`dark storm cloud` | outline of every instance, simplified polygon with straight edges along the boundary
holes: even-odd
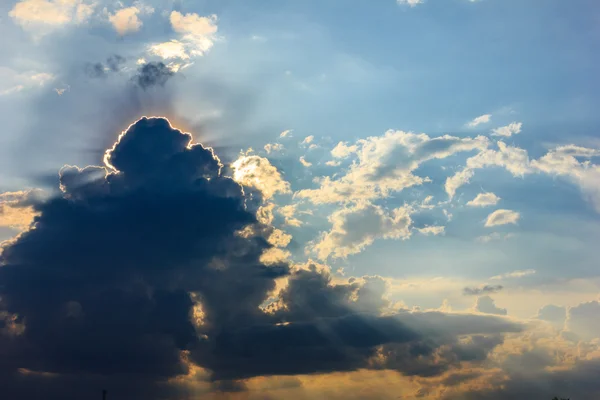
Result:
[[[168,379],[188,373],[187,359],[209,370],[219,392],[243,390],[242,378],[264,375],[283,375],[355,370],[361,368],[391,368],[409,374],[432,375],[462,360],[482,360],[502,338],[500,333],[520,331],[518,324],[493,316],[455,315],[405,312],[383,316],[381,312],[390,305],[384,297],[385,279],[378,277],[353,278],[344,284],[334,284],[328,272],[313,267],[291,270],[287,263],[265,266],[259,258],[270,246],[266,239],[271,228],[258,224],[256,216],[248,210],[241,186],[221,173],[222,165],[210,148],[190,144],[191,136],[171,127],[165,118],[143,118],[129,127],[105,156],[106,167],[64,167],[60,172],[60,195],[34,206],[39,213],[33,228],[5,247],[0,254],[0,384],[8,398],[70,399],[92,396],[91,391],[108,386],[112,399],[173,398],[184,396],[176,384],[167,384]],[[264,303],[283,276],[290,280],[277,301],[264,309]],[[443,368],[435,366],[435,356],[441,347],[447,348]],[[252,223],[256,234],[248,236],[237,233]],[[376,364],[373,359],[380,351],[383,355]],[[419,359],[419,368],[410,367]]]
[[[503,285],[485,285],[480,287],[465,287],[463,290],[463,294],[467,296],[476,296],[488,294],[492,294],[497,293],[503,289]]]
[[[176,74],[162,62],[149,62],[139,67],[137,73],[133,78],[134,83],[144,90],[154,86],[164,86],[171,77]]]

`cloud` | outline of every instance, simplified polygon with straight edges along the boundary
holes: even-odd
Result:
[[[400,131],[388,131],[382,136],[359,140],[353,146],[341,142],[331,151],[334,158],[345,158],[352,157],[356,159],[344,174],[338,178],[322,177],[315,180],[320,187],[316,189],[307,189],[296,192],[295,196],[308,199],[315,204],[367,201],[387,197],[406,188],[422,184],[431,180],[427,177],[420,177],[412,174],[420,165],[430,160],[447,158],[457,153],[486,149],[490,143],[486,137],[480,136],[473,138],[460,138],[448,135],[432,138],[427,135]]]
[[[500,308],[496,306],[494,300],[489,296],[482,296],[477,299],[474,307],[475,311],[487,314],[503,315],[507,315],[507,310]]]
[[[213,47],[217,30],[217,15],[211,15],[206,17],[193,13],[183,14],[177,11],[172,11],[169,18],[173,30],[180,35],[180,39],[175,39],[165,42],[152,44],[149,48],[149,52],[164,59],[180,59],[185,60],[203,55]]]
[[[269,154],[272,152],[284,151],[284,147],[282,144],[278,143],[269,143],[264,146],[264,148],[268,155]]]
[[[36,34],[41,35],[48,33],[52,30],[68,25],[85,23],[92,16],[96,3],[84,0],[22,0],[17,2],[8,15],[24,29]]]
[[[403,5],[407,5],[411,7],[414,7],[420,4],[424,4],[424,0],[396,0],[398,4]]]
[[[270,225],[273,205],[263,205],[264,218],[251,211],[252,189],[260,190],[264,198],[274,194],[273,181],[283,190],[289,190],[276,169],[264,158],[244,155],[234,163],[234,180],[222,174],[223,166],[212,149],[194,143],[191,135],[173,128],[165,118],[142,118],[128,127],[105,153],[104,165],[81,168],[66,166],[59,173],[60,186],[54,197],[35,203],[36,226],[4,246],[0,258],[0,352],[4,361],[0,367],[0,385],[8,398],[38,398],[41,390],[48,399],[85,397],[90,387],[108,387],[125,398],[176,398],[189,396],[187,384],[202,385],[204,391],[230,391],[251,387],[239,380],[255,377],[390,369],[411,377],[438,377],[466,362],[480,366],[507,334],[523,331],[521,323],[489,315],[394,310],[386,297],[387,279],[375,276],[334,280],[327,266],[291,267],[284,259],[290,255],[278,247],[289,244],[290,236]],[[333,228],[326,236],[348,250],[366,245],[374,237],[403,238],[411,235],[410,210],[405,207],[388,211],[373,205],[361,205],[332,216]],[[21,195],[6,194],[10,202]],[[293,218],[293,211],[285,209],[282,213]]]
[[[499,280],[516,278],[520,278],[532,275],[536,273],[536,270],[532,269],[529,269],[525,270],[518,270],[510,272],[505,274],[494,276],[489,279],[493,280]]]
[[[411,235],[411,209],[407,207],[401,207],[388,212],[378,206],[367,204],[360,204],[355,207],[337,211],[329,217],[332,227],[330,231],[322,234],[318,241],[311,249],[320,259],[324,260],[330,257],[335,258],[345,258],[350,255],[358,253],[371,244],[378,238],[391,239],[408,239]]]
[[[491,227],[509,224],[517,224],[520,218],[520,213],[510,210],[501,209],[495,211],[488,216],[486,220],[485,227]]]
[[[487,243],[498,240],[507,240],[516,236],[512,233],[502,234],[495,232],[488,235],[479,236],[476,240],[482,243]]]
[[[426,227],[417,229],[420,233],[427,236],[431,235],[436,236],[445,234],[445,227],[443,226],[428,226]]]
[[[290,192],[290,184],[284,180],[280,172],[272,165],[268,159],[253,155],[251,156],[242,156],[235,161],[232,165],[234,172],[233,177],[235,181],[245,186],[258,190],[265,199],[269,199],[274,195],[278,193],[286,194]]]
[[[470,182],[470,179],[474,176],[474,172],[471,169],[465,168],[454,175],[448,178],[445,183],[445,190],[451,200],[454,197],[458,189],[464,185]]]
[[[140,14],[152,14],[155,10],[151,7],[145,6],[138,4],[133,6],[119,9],[113,14],[109,14],[108,18],[110,22],[119,35],[122,36],[139,31],[143,24],[139,17]]]
[[[503,289],[503,285],[484,285],[479,287],[465,287],[463,290],[463,294],[467,296],[479,296],[485,294],[492,294],[497,293]]]
[[[467,124],[467,126],[472,127],[476,127],[482,124],[485,124],[490,122],[492,115],[490,114],[486,114],[475,118]]]
[[[600,314],[600,301],[592,301],[590,302],[582,303],[574,307],[567,308],[566,329],[574,333],[583,340],[589,341],[595,339],[600,338],[600,321],[598,317]]]
[[[154,86],[164,86],[171,77],[176,73],[162,62],[149,62],[138,67],[137,74],[132,78],[134,83],[142,89],[146,90]]]
[[[282,132],[281,133],[279,137],[282,138],[291,137],[292,130],[286,130]]]
[[[313,142],[314,138],[314,136],[312,135],[308,136],[300,143],[303,145],[308,145]]]
[[[518,122],[519,123],[515,122],[503,127],[493,129],[491,135],[493,136],[510,137],[514,134],[519,134],[521,131],[522,127],[522,123]]]
[[[28,190],[26,191],[10,192],[0,193],[0,227],[5,227],[20,231],[28,229],[34,221],[34,219],[38,214],[35,209],[35,205],[42,201],[43,196],[41,190]]]
[[[288,225],[298,227],[304,223],[295,217],[297,210],[298,204],[290,204],[292,205],[287,205],[279,208],[278,211],[285,219],[285,224]]]
[[[565,307],[553,305],[546,305],[539,310],[536,316],[537,319],[548,322],[556,329],[563,330],[567,316],[567,310]]]
[[[305,167],[311,167],[312,165],[312,163],[311,163],[307,161],[306,161],[304,156],[301,156],[299,159],[300,163]]]
[[[484,207],[493,206],[497,204],[501,200],[502,199],[493,193],[489,192],[487,193],[481,193],[476,196],[476,198],[468,202],[466,206],[477,207]]]
[[[91,78],[103,78],[107,77],[109,73],[121,72],[125,63],[127,59],[117,54],[114,54],[106,59],[105,63],[100,62],[92,63],[86,63],[84,69],[87,76]]]
[[[42,72],[33,70],[20,72],[6,67],[0,67],[0,82],[3,86],[0,86],[0,96],[10,95],[31,89],[42,88],[50,82],[54,81],[56,77],[54,74],[47,72]]]

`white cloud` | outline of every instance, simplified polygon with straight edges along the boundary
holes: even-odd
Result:
[[[470,179],[473,177],[474,173],[471,169],[465,168],[454,175],[448,178],[447,179],[445,185],[445,190],[451,200],[455,196],[457,189],[470,182]]]
[[[579,161],[578,158],[587,158],[600,156],[600,151],[595,149],[590,149],[572,145],[561,146],[549,152],[539,159],[531,162],[531,166],[537,171],[546,173],[552,175],[562,176],[567,178],[579,186],[587,200],[591,202],[597,211],[600,212],[600,166],[593,164],[588,160],[583,161]]]
[[[319,259],[325,260],[330,257],[335,258],[345,258],[350,255],[358,253],[371,244],[378,238],[391,239],[408,239],[411,235],[411,227],[412,221],[410,215],[411,209],[407,207],[401,207],[388,212],[381,207],[369,204],[361,204],[355,207],[343,209],[334,213],[329,217],[332,227],[330,231],[322,234],[319,241],[310,249],[316,253]]]
[[[296,193],[297,197],[310,199],[315,204],[328,203],[366,201],[385,197],[409,187],[429,182],[429,178],[416,176],[412,173],[423,163],[435,159],[443,159],[457,153],[486,149],[489,144],[489,139],[483,136],[472,138],[460,138],[448,135],[432,138],[425,134],[399,131],[388,131],[382,136],[359,140],[353,145],[341,142],[332,150],[332,155],[337,158],[346,158],[351,157],[355,160],[343,176],[333,179],[327,176],[315,179],[320,188],[302,190]]]
[[[139,31],[143,24],[139,17],[140,14],[152,14],[155,10],[151,7],[145,6],[138,2],[136,5],[118,10],[113,14],[109,14],[108,17],[109,21],[120,36]]]
[[[303,145],[307,145],[314,141],[314,136],[312,135],[308,136],[300,143]]]
[[[281,133],[279,137],[282,138],[291,137],[292,130],[286,130],[282,132]]]
[[[445,234],[445,227],[443,226],[428,226],[426,227],[417,229],[420,233],[427,236],[431,235],[436,236]]]
[[[490,114],[486,114],[475,118],[471,121],[467,123],[467,126],[471,127],[475,127],[478,126],[482,124],[489,123],[491,119],[492,115]]]
[[[272,143],[274,144],[269,143],[264,146],[264,148],[268,155],[269,154],[272,152],[275,152],[284,150],[284,146],[282,144],[278,143]]]
[[[24,29],[41,36],[53,30],[67,25],[84,23],[90,18],[96,5],[94,2],[83,0],[21,0],[15,4],[9,15],[12,19]]]
[[[193,57],[201,56],[212,48],[218,28],[217,25],[217,16],[213,15],[205,17],[194,13],[181,14],[179,11],[172,11],[170,15],[170,22],[174,31],[181,35],[179,39],[175,39],[165,42],[154,44],[149,47],[149,52],[164,59],[179,58],[185,60],[189,59]]]
[[[187,52],[185,44],[177,40],[170,40],[172,41],[164,42],[160,43],[151,45],[148,50],[152,54],[158,56],[166,60],[178,58],[184,60],[191,58],[190,57]]]
[[[305,167],[311,167],[312,165],[312,163],[311,163],[307,161],[306,161],[304,156],[301,156],[299,159],[300,163]]]
[[[12,69],[4,67],[0,67],[0,92],[0,96],[14,94],[29,89],[39,87],[43,87],[48,83],[54,80],[55,76],[51,73],[34,71],[18,72]]]
[[[297,204],[293,204],[291,205],[287,205],[279,208],[278,211],[285,219],[285,224],[290,226],[299,227],[304,223],[295,217],[297,210]]]
[[[503,167],[515,176],[523,176],[528,173],[532,172],[527,151],[519,148],[506,145],[504,142],[497,142],[498,150],[487,149],[472,157],[467,160],[467,167],[474,169],[479,169],[487,167]]]
[[[499,209],[490,214],[487,218],[485,225],[487,227],[491,227],[509,224],[516,224],[520,218],[520,213],[510,210],[503,209]]]
[[[236,182],[246,186],[252,187],[261,192],[264,198],[268,199],[277,193],[290,193],[290,186],[288,182],[284,180],[277,168],[272,165],[268,159],[253,155],[243,155],[231,165],[234,171],[233,177]]]
[[[339,142],[331,152],[331,155],[335,158],[346,158],[357,151],[359,146],[355,145],[348,146],[346,142]]]
[[[424,0],[397,0],[397,3],[401,5],[407,5],[411,7],[414,7],[420,4],[424,4]]]
[[[491,135],[494,136],[510,137],[514,134],[519,134],[521,131],[522,127],[522,123],[518,122],[514,122],[506,126],[493,129]]]
[[[489,192],[491,193],[481,193],[476,196],[476,198],[468,202],[466,206],[477,207],[484,207],[493,206],[497,204],[501,199],[496,194]]]
[[[489,279],[492,280],[501,280],[515,278],[521,278],[523,277],[532,275],[536,273],[536,270],[532,269],[529,269],[525,270],[518,270],[503,274],[494,276]]]

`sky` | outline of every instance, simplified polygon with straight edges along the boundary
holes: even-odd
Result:
[[[596,0],[245,0],[108,1],[104,0],[5,0],[0,3],[0,246],[0,394],[9,399],[93,399],[107,389],[109,399],[410,399],[443,400],[550,399],[555,396],[577,400],[600,399],[600,277],[597,245],[600,240],[600,6]]]

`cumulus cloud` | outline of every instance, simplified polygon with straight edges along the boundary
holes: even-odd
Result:
[[[482,124],[485,124],[490,122],[492,115],[490,114],[485,114],[480,116],[473,119],[472,121],[468,122],[467,126],[472,127],[476,127]]]
[[[489,296],[480,296],[476,301],[474,307],[475,311],[487,314],[507,315],[507,310],[496,306],[494,300]]]
[[[539,310],[536,316],[537,319],[548,322],[556,329],[563,330],[567,316],[567,310],[565,307],[554,305],[546,305]]]
[[[195,13],[191,13],[183,14],[177,11],[172,11],[169,20],[174,31],[180,35],[179,39],[175,39],[165,42],[152,44],[148,49],[150,53],[165,59],[179,59],[186,60],[194,57],[201,56],[211,49],[213,46],[218,28],[216,15],[205,16],[201,16]]]
[[[502,199],[493,193],[489,192],[487,193],[481,193],[476,196],[476,198],[468,202],[466,206],[477,207],[483,207],[494,206]]]
[[[499,209],[490,214],[487,218],[485,224],[486,227],[491,227],[509,224],[517,224],[520,218],[520,213],[510,210],[503,209]]]
[[[331,151],[334,158],[346,158],[351,157],[356,158],[344,175],[334,179],[328,176],[315,179],[320,188],[300,190],[295,196],[308,199],[316,204],[367,201],[387,197],[395,192],[430,181],[429,177],[419,177],[412,173],[422,164],[430,160],[447,158],[457,153],[486,149],[489,144],[488,138],[481,136],[474,138],[460,138],[448,135],[432,138],[425,134],[399,131],[388,131],[382,136],[359,140],[354,144],[340,143]]]
[[[566,329],[576,334],[580,338],[587,341],[600,338],[600,319],[597,317],[600,316],[600,301],[592,301],[590,302],[582,303],[574,307],[567,308]]]
[[[138,3],[133,6],[119,9],[114,13],[108,15],[108,19],[116,31],[121,36],[139,31],[143,24],[140,18],[140,14],[152,14],[155,10],[152,8]]]
[[[391,239],[408,239],[411,235],[411,229],[412,220],[410,216],[412,210],[408,207],[400,207],[389,212],[378,206],[370,204],[360,204],[355,207],[338,210],[328,218],[332,225],[330,232],[323,233],[311,250],[315,252],[320,259],[324,260],[330,257],[335,258],[345,258],[350,255],[358,253],[371,244],[378,238]]]
[[[493,136],[510,137],[515,134],[519,134],[521,131],[522,127],[522,123],[518,122],[513,122],[506,126],[493,129],[491,135]]]
[[[276,167],[272,165],[268,159],[254,155],[249,156],[242,156],[235,161],[232,165],[234,172],[233,177],[235,181],[243,185],[258,190],[266,200],[278,193],[290,193],[290,186],[289,182],[285,181],[281,174]]]
[[[93,14],[96,4],[95,2],[84,0],[22,0],[17,2],[8,15],[24,29],[29,31],[37,35],[42,35],[58,28],[73,24],[81,24],[86,22]]]
[[[291,137],[292,131],[293,130],[286,130],[282,132],[281,132],[279,136],[281,138]]]
[[[81,168],[67,166],[60,171],[60,190],[56,196],[34,204],[37,225],[3,247],[0,259],[0,351],[2,358],[0,384],[9,398],[37,398],[41,389],[48,399],[84,397],[91,387],[111,387],[127,398],[178,398],[186,389],[185,382],[205,383],[205,391],[244,390],[244,379],[255,377],[390,369],[411,377],[440,376],[464,363],[481,365],[506,334],[522,332],[523,325],[497,316],[394,310],[386,297],[387,280],[377,276],[334,280],[327,266],[291,267],[285,260],[288,255],[279,247],[289,244],[290,236],[269,225],[274,206],[265,205],[264,218],[250,211],[246,204],[252,187],[267,196],[263,180],[279,182],[280,190],[288,190],[274,166],[257,156],[242,156],[233,171],[235,180],[222,175],[222,165],[212,149],[193,143],[192,136],[174,128],[163,118],[144,118],[129,126],[105,155],[104,165]],[[333,230],[323,236],[345,250],[332,249],[336,257],[366,245],[373,237],[406,238],[411,234],[410,210],[406,207],[388,211],[373,205],[361,205],[333,216]],[[6,194],[8,201],[20,196]]]
[[[484,285],[479,287],[465,287],[463,290],[463,294],[467,296],[478,296],[488,294],[492,294],[500,292],[503,289],[503,285]]]

